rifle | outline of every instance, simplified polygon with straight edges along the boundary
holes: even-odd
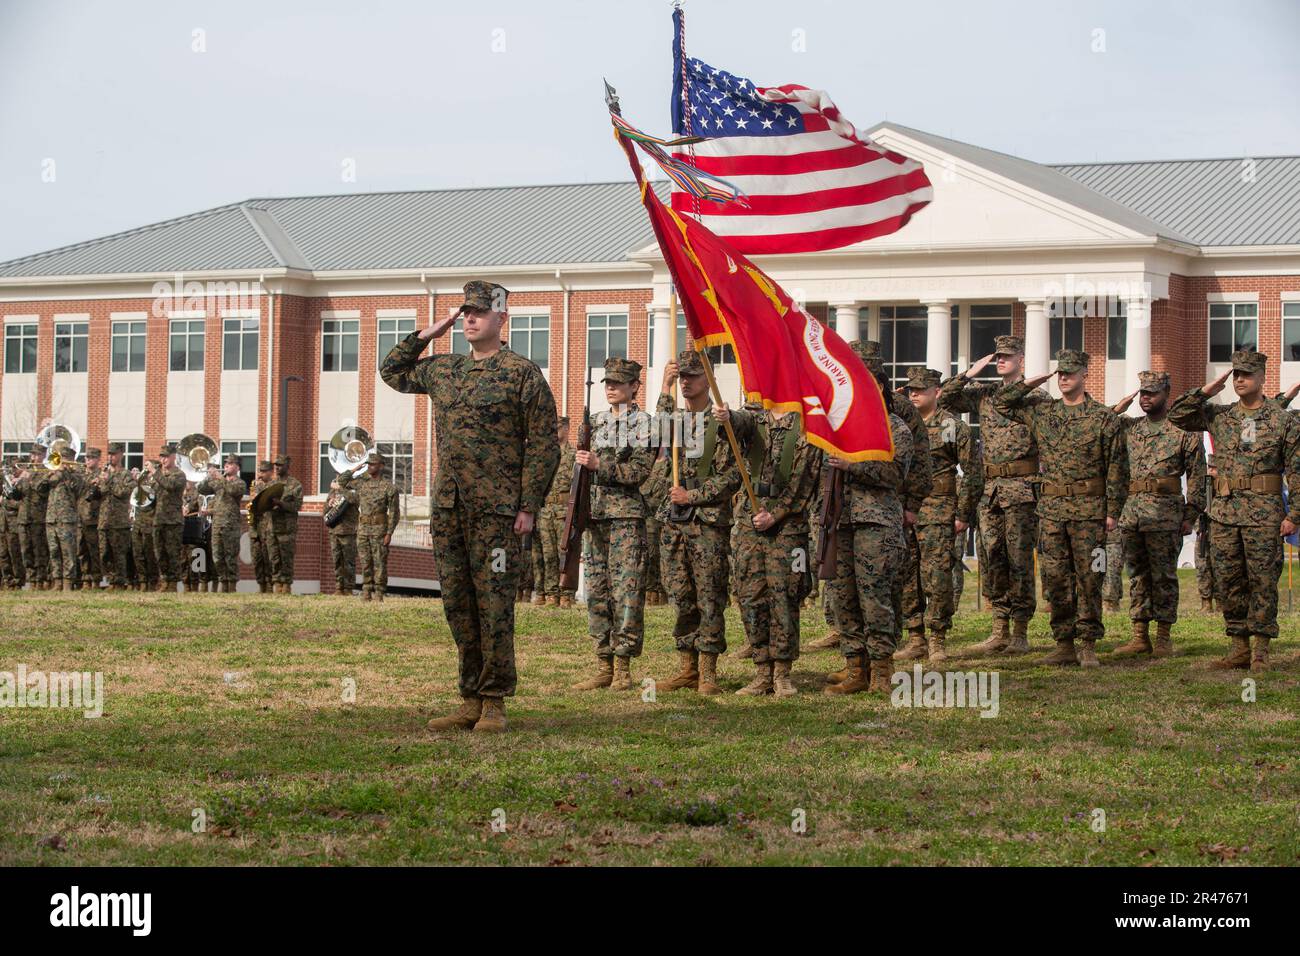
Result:
[[[559,585],[562,590],[576,590],[578,584],[582,537],[590,519],[590,490],[591,472],[575,460],[571,482],[565,522],[560,539],[560,566]],[[587,384],[587,400],[578,437],[577,451],[590,451],[592,435],[590,415],[590,397],[592,382],[589,369]]]
[[[836,579],[837,547],[837,529],[843,505],[843,472],[839,469],[831,467],[827,464],[823,467],[822,482],[822,500],[820,510],[820,526],[816,557],[818,572],[818,579],[828,581]]]

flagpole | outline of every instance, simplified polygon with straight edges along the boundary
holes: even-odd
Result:
[[[745,458],[741,453],[740,448],[731,423],[729,419],[724,422],[725,431],[737,465],[753,513],[757,514],[761,509],[751,483]],[[724,405],[714,374],[711,362],[706,352],[702,350],[698,353],[702,360],[706,376],[715,401],[720,406]]]
[[[669,312],[669,354],[668,361],[677,362],[678,355],[676,330],[677,326],[677,299],[674,284],[670,289]],[[672,487],[680,486],[679,473],[679,448],[676,440],[677,434],[677,427],[674,421],[670,426],[670,443]],[[675,417],[677,410],[677,392],[678,380],[675,379],[672,386],[672,402]]]

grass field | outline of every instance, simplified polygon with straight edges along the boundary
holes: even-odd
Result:
[[[1243,673],[1210,673],[1204,664],[1225,649],[1219,622],[1190,609],[1195,587],[1188,574],[1172,660],[1059,671],[1036,665],[1042,654],[982,666],[1000,671],[1000,714],[989,720],[973,709],[912,710],[862,695],[833,699],[820,694],[822,673],[843,663],[832,652],[808,652],[795,667],[801,695],[788,701],[666,693],[647,704],[639,693],[573,692],[566,688],[591,666],[584,610],[518,609],[520,693],[508,703],[509,735],[428,734],[425,721],[454,704],[455,653],[438,601],[392,598],[380,608],[332,597],[0,594],[0,669],[103,671],[106,701],[100,720],[66,710],[0,709],[0,864],[956,864],[1295,864],[1300,861],[1300,665],[1296,650],[1297,617],[1284,617],[1274,672],[1259,676],[1256,702],[1242,702]],[[633,665],[634,678],[671,672],[670,608],[653,608],[647,613],[647,654]],[[951,644],[967,644],[986,636],[989,616],[972,610],[973,576]],[[730,690],[749,680],[751,664],[728,655],[719,667]],[[1040,613],[1030,630],[1035,649],[1048,649],[1047,622]],[[819,612],[805,611],[805,640],[824,634]],[[1114,615],[1107,648],[1127,638],[1127,621]],[[734,608],[727,627],[734,644],[742,638]],[[343,701],[344,680],[355,680],[355,704]],[[207,817],[204,831],[192,832],[196,809]],[[802,810],[805,832],[791,827]]]

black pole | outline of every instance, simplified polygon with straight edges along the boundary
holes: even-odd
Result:
[[[304,381],[301,377],[294,375],[284,377],[282,384],[280,420],[279,449],[279,455],[287,455],[288,404],[287,400],[289,383]]]

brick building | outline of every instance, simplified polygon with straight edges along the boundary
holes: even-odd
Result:
[[[378,363],[392,342],[460,304],[460,286],[470,278],[487,276],[511,288],[510,345],[542,366],[562,414],[581,415],[588,372],[610,354],[625,354],[647,365],[647,387],[656,390],[669,339],[669,280],[630,182],[248,200],[0,264],[0,319],[4,327],[4,362],[0,377],[0,437],[6,457],[23,452],[42,423],[70,424],[91,444],[127,442],[131,464],[166,441],[201,430],[251,463],[286,447],[318,513],[332,474],[322,448],[336,430],[352,422],[366,428],[396,464],[416,545],[435,466],[428,401],[391,392],[377,376]],[[764,268],[845,338],[880,338],[897,379],[921,362],[949,373],[990,351],[994,335],[1012,331],[1026,336],[1028,373],[1048,370],[1056,348],[1083,347],[1093,355],[1089,391],[1112,402],[1135,388],[1138,370],[1169,370],[1177,393],[1223,370],[1234,347],[1253,346],[1270,355],[1270,389],[1300,380],[1300,156],[1046,166],[886,122],[870,131],[879,142],[924,161],[934,184],[934,202],[897,234],[834,252],[762,259]],[[432,572],[415,548],[395,559],[397,578],[417,583]],[[309,531],[298,571],[308,591],[321,574]],[[739,395],[739,375],[728,354],[717,353],[720,384],[727,396]],[[435,346],[442,351],[465,346],[455,332]]]

